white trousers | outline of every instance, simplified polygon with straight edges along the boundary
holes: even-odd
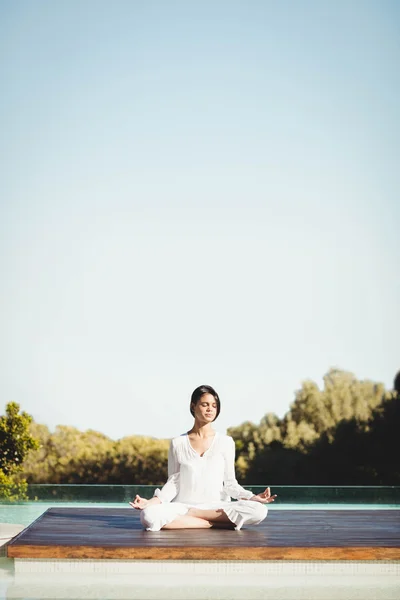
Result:
[[[235,526],[235,530],[240,530],[243,525],[256,525],[262,522],[266,518],[268,511],[266,505],[255,501],[242,500],[231,502],[216,502],[205,504],[190,505],[177,502],[162,503],[150,506],[141,511],[140,519],[142,524],[147,531],[158,531],[165,525],[170,523],[178,517],[186,514],[190,508],[205,509],[223,509],[228,518]]]

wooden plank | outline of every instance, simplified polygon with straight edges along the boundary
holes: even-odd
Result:
[[[129,510],[126,515],[105,514],[93,514],[93,509],[78,509],[90,512],[84,513],[69,512],[77,509],[59,509],[55,508],[50,510],[15,539],[13,543],[31,544],[85,545],[89,538],[91,545],[131,546],[144,544],[148,546],[192,545],[195,537],[196,544],[209,546],[211,539],[213,545],[234,545],[255,546],[266,545],[285,546],[289,544],[293,546],[398,546],[400,537],[399,524],[399,511],[363,511],[363,515],[355,511],[274,511],[260,526],[244,528],[239,532],[227,530],[172,530],[157,532],[145,532],[141,526],[136,514]]]
[[[33,546],[26,545],[8,547],[8,556],[14,558],[78,559],[163,560],[301,560],[353,560],[357,561],[372,560],[400,560],[400,548],[352,547],[342,548],[334,547],[316,548],[310,547],[298,548],[286,547],[249,547],[241,548],[212,546],[208,547],[189,546],[185,547],[159,547],[153,548],[135,547],[67,546]]]
[[[280,559],[301,560],[400,560],[400,510],[271,510],[266,520],[258,526],[248,527],[240,531],[212,529],[190,530],[169,530],[157,532],[145,532],[141,526],[138,512],[129,508],[61,508],[55,507],[48,510],[25,530],[10,542],[7,552],[9,557],[32,558],[120,558],[165,560],[170,559],[188,559],[275,560]]]

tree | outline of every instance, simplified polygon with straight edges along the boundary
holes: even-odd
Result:
[[[91,430],[81,431],[74,427],[62,425],[57,426],[53,434],[45,425],[31,423],[31,433],[40,439],[40,449],[30,454],[24,464],[23,475],[29,483],[68,484],[151,484],[160,485],[166,481],[167,475],[168,440],[159,440],[142,436],[129,436],[116,441],[99,432]]]
[[[24,460],[30,451],[38,448],[40,443],[30,434],[30,425],[32,421],[32,417],[25,412],[19,412],[20,408],[19,404],[11,402],[6,405],[6,414],[0,417],[0,497],[9,500],[25,498],[27,486],[25,479],[20,479],[16,482],[16,476],[22,469],[22,465]]]
[[[304,466],[308,484],[326,485],[333,482],[339,485],[379,485],[384,486],[400,484],[400,470],[398,458],[400,449],[398,434],[400,426],[400,396],[394,392],[391,396],[385,396],[382,403],[374,409],[368,421],[359,421],[355,418],[340,421],[330,436],[324,433],[316,443],[309,449]]]
[[[400,395],[400,370],[399,370],[396,375],[394,381],[394,391],[398,394]]]
[[[398,477],[393,473],[392,480],[384,468],[383,457],[379,453],[380,461],[370,459],[370,465],[363,447],[367,438],[365,434],[370,428],[378,428],[374,436],[380,439],[382,448],[388,446],[393,440],[393,428],[389,427],[389,412],[394,423],[397,416],[396,403],[391,402],[394,392],[386,391],[382,384],[366,380],[358,380],[351,372],[331,368],[324,377],[324,385],[321,390],[315,382],[308,380],[304,381],[300,389],[296,391],[294,400],[285,416],[281,419],[268,412],[258,425],[247,422],[227,430],[236,443],[238,472],[246,484],[271,483],[304,484],[351,483],[368,484],[397,481]],[[394,390],[400,390],[400,372],[395,379]],[[388,437],[383,445],[383,431],[387,431]],[[344,465],[338,469],[339,462]]]

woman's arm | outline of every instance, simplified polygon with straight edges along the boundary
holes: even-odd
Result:
[[[232,498],[240,500],[251,500],[266,504],[274,502],[276,495],[271,496],[270,489],[269,487],[262,493],[255,495],[250,491],[246,490],[238,484],[235,475],[234,462],[235,464],[235,447],[234,440],[229,437],[228,440],[227,448],[224,454],[225,460],[224,491],[232,497]]]
[[[170,502],[178,493],[179,489],[180,467],[177,457],[175,448],[172,439],[171,441],[168,456],[168,480],[161,489],[157,488],[154,493],[154,496],[150,499],[146,499],[136,495],[135,500],[129,504],[134,508],[141,510],[149,506],[166,502]]]
[[[224,491],[230,496],[235,499],[250,499],[255,495],[250,491],[246,490],[237,482],[235,472],[235,446],[233,438],[228,437],[225,451],[224,452],[225,463],[224,482]]]
[[[158,498],[160,502],[171,502],[177,495],[179,490],[180,472],[180,465],[178,461],[176,448],[172,439],[171,441],[168,456],[168,480],[161,489],[161,490],[157,488],[153,498]]]

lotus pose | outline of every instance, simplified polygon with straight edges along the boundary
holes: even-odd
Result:
[[[171,440],[168,457],[168,480],[162,488],[156,490],[153,498],[147,499],[136,496],[134,501],[130,503],[132,507],[141,511],[141,522],[147,531],[158,531],[162,529],[207,528],[232,528],[239,530],[245,525],[257,525],[267,517],[267,504],[273,502],[276,496],[271,496],[269,488],[257,495],[239,485],[236,479],[234,466],[235,454],[235,446],[232,438],[218,433],[212,428],[212,424],[219,415],[221,406],[219,396],[211,386],[201,386],[195,389],[191,397],[190,411],[194,419],[194,425],[190,431]],[[238,502],[231,502],[231,498],[235,498]]]

